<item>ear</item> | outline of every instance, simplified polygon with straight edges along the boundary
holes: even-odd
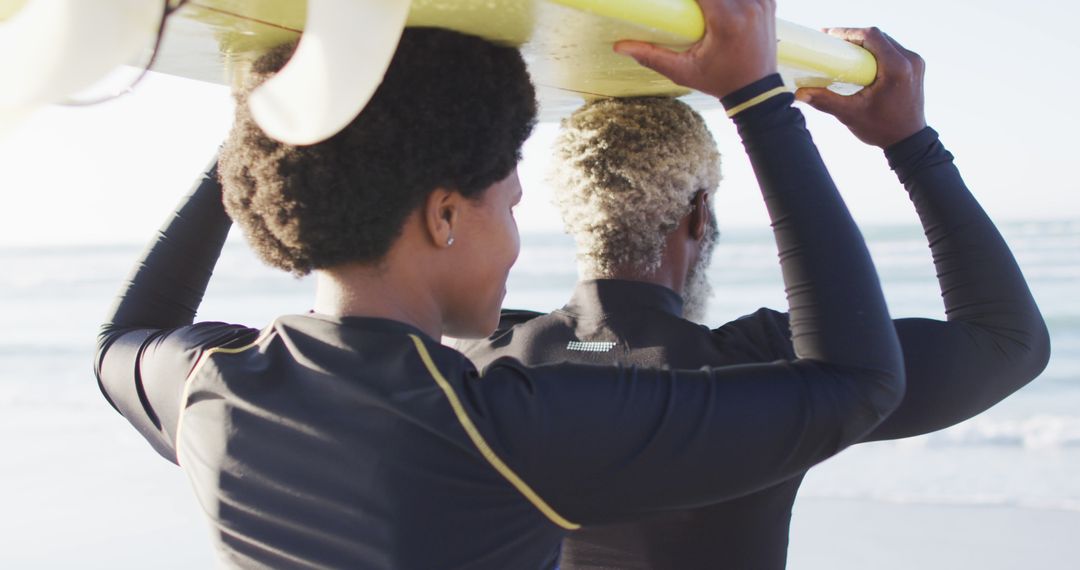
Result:
[[[437,187],[425,200],[421,214],[427,233],[432,245],[437,248],[449,247],[459,218],[463,197],[458,192]]]
[[[708,192],[704,190],[700,190],[694,196],[691,202],[692,208],[688,215],[689,221],[688,227],[690,235],[694,240],[701,241],[705,236],[708,228],[709,220],[709,215],[707,199],[708,197]]]

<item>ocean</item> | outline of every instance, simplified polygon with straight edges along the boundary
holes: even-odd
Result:
[[[92,372],[93,343],[98,325],[142,248],[136,245],[0,249],[0,432],[2,439],[0,498],[8,515],[0,518],[0,568],[84,568],[205,567],[213,564],[204,524],[180,471],[155,455],[100,396]],[[1050,327],[1054,355],[1044,375],[991,410],[963,424],[924,437],[856,446],[809,472],[799,500],[940,507],[1006,507],[1023,512],[1080,513],[1080,253],[1080,221],[1007,223],[1000,226],[1021,264]],[[229,240],[199,317],[262,326],[279,314],[308,311],[314,283],[264,268],[237,238]],[[723,231],[709,274],[716,292],[705,321],[718,324],[765,306],[783,310],[785,301],[771,233],[766,228]],[[873,226],[864,228],[894,317],[944,317],[928,249],[919,227]],[[564,304],[576,280],[573,241],[560,233],[525,233],[522,254],[510,278],[506,306],[548,311]]]

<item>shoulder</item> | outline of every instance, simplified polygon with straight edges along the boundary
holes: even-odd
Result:
[[[537,311],[510,309],[504,309],[501,311],[500,322],[493,336],[499,335],[513,327],[526,323],[538,317],[544,316],[546,314]]]
[[[259,336],[259,330],[244,326],[217,322],[204,322],[165,330],[143,329],[115,329],[103,331],[99,339],[98,357],[96,363],[103,389],[108,388],[118,380],[124,383],[142,383],[148,390],[169,389],[172,385],[184,382],[205,355],[217,351],[226,352],[234,348],[250,344]]]
[[[478,339],[456,339],[449,345],[469,357],[477,356],[485,354],[494,347],[508,344],[508,339],[512,337],[515,329],[545,315],[545,313],[527,310],[503,309],[501,312],[500,321],[495,331],[489,337]]]
[[[761,308],[756,311],[727,323],[712,331],[713,335],[726,342],[740,346],[745,350],[768,360],[783,359],[788,360],[796,358],[791,340],[788,314],[766,308]]]

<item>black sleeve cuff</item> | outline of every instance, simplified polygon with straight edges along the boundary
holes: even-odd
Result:
[[[784,86],[783,80],[779,74],[775,73],[752,83],[733,92],[722,98],[720,101],[725,110],[729,110],[773,89]]]
[[[951,162],[953,158],[952,154],[947,151],[940,142],[938,133],[930,127],[925,128],[903,140],[890,146],[885,149],[885,155],[891,169],[895,171],[901,182],[904,183],[919,172],[942,163]]]

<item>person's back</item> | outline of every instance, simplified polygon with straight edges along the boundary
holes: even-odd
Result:
[[[498,331],[485,341],[461,341],[458,346],[481,368],[502,357],[512,357],[530,366],[564,362],[680,369],[796,361],[786,314],[764,309],[713,330],[684,317],[684,307],[692,318],[700,319],[711,290],[705,277],[717,233],[712,201],[719,179],[719,154],[702,118],[685,104],[668,98],[599,101],[585,106],[565,121],[556,143],[553,177],[556,199],[568,231],[578,242],[579,270],[583,276],[567,305],[547,315],[528,311],[504,311]],[[656,513],[631,522],[582,528],[564,540],[562,568],[745,568],[782,567],[786,556],[787,526],[801,474],[765,491],[694,509]],[[796,419],[768,417],[759,409],[745,405],[734,420],[746,425],[775,425]],[[735,472],[758,461],[752,451],[729,467]]]
[[[561,362],[689,369],[705,366],[728,366],[794,359],[786,315],[765,308],[713,330],[683,318],[683,298],[667,287],[639,281],[601,279],[580,281],[567,305],[546,315],[529,311],[505,311],[499,329],[485,343],[461,342],[462,351],[481,367],[501,357],[513,357],[530,366]],[[655,513],[634,521],[582,528],[564,540],[562,568],[678,569],[707,568],[781,568],[785,565],[791,507],[802,478],[801,474],[763,491],[692,509]],[[747,409],[741,420],[751,421],[761,410]],[[768,424],[772,419],[763,415],[756,420]],[[731,469],[740,469],[740,462],[733,463]]]
[[[421,331],[394,321],[354,317],[338,319],[309,315],[281,316],[251,344],[234,352],[218,352],[205,359],[188,384],[190,413],[186,415],[178,435],[178,459],[190,477],[201,505],[216,509],[216,529],[224,557],[239,566],[400,568],[465,567],[478,562],[489,568],[511,568],[546,560],[542,567],[554,565],[562,529],[552,523],[482,455],[464,430],[426,362],[450,379],[470,375],[471,365],[459,353],[429,340]],[[476,424],[488,441],[497,441],[483,421]],[[475,536],[477,520],[488,525],[482,537]],[[219,425],[229,426],[222,440]],[[304,363],[282,368],[282,362]],[[221,446],[205,445],[217,439]]]
[[[671,289],[642,281],[611,279],[593,279],[579,282],[570,300],[564,307],[547,314],[529,311],[505,311],[498,330],[482,344],[472,341],[460,343],[467,353],[485,364],[502,357],[515,358],[528,365],[562,362],[606,364],[616,363],[647,368],[691,369],[706,366],[721,366],[794,359],[787,319],[784,314],[765,308],[713,330],[683,318],[683,299]]]

